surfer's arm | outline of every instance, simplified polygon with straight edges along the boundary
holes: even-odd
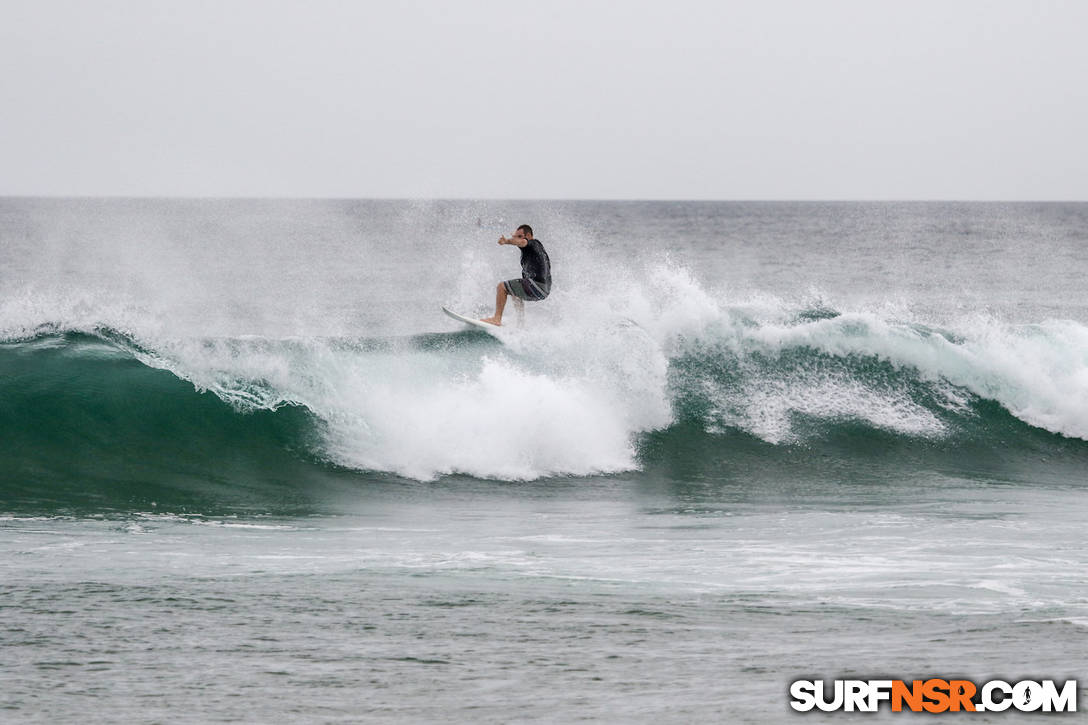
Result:
[[[508,244],[516,246],[522,248],[527,245],[528,241],[527,239],[507,238],[505,236],[501,236],[498,243],[501,245]]]

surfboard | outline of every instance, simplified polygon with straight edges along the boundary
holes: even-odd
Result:
[[[452,311],[443,306],[442,309],[446,315],[458,321],[479,329],[483,330],[497,337],[500,335],[504,328],[502,327],[483,322],[478,319],[469,318]]]

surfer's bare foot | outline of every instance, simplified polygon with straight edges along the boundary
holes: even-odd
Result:
[[[501,318],[494,317],[482,318],[481,317],[480,321],[498,326],[501,326]]]

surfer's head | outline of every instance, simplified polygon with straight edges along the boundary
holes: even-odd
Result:
[[[525,238],[530,240],[534,238],[533,233],[532,227],[526,224],[522,224],[517,228],[516,232],[523,232]]]

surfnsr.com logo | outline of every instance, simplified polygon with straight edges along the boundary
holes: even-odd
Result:
[[[794,681],[790,687],[790,707],[799,712],[813,711],[877,712],[885,702],[894,713],[904,711],[933,713],[956,712],[1000,712],[1010,710],[1025,712],[1075,712],[1077,708],[1077,680],[1068,680],[1060,685],[1054,680],[1025,680],[1014,683],[998,680],[991,680],[980,685],[968,680],[931,678],[926,680],[801,680]]]

